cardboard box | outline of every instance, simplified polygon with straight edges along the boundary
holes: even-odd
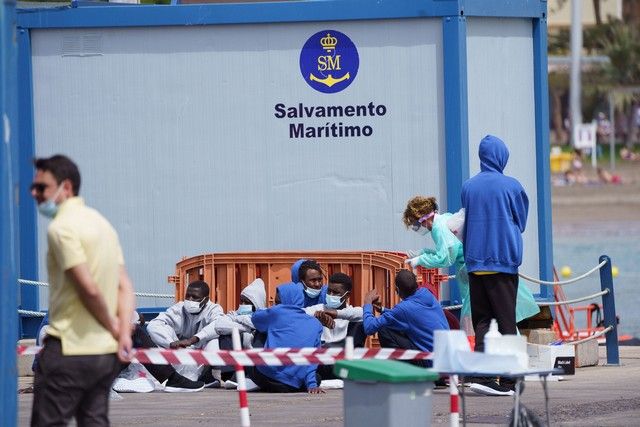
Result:
[[[573,345],[556,345],[552,346],[527,343],[527,352],[529,356],[529,365],[530,369],[548,370],[554,368],[560,368],[564,371],[561,375],[575,375],[575,349]]]

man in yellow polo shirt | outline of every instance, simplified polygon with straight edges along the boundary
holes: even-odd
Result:
[[[68,157],[57,155],[48,158],[41,158],[34,161],[36,172],[30,193],[38,204],[39,212],[52,220],[48,228],[48,244],[47,267],[50,286],[49,309],[49,328],[35,373],[31,426],[66,425],[73,416],[79,425],[108,426],[108,397],[112,382],[120,370],[120,362],[129,361],[132,344],[130,324],[134,303],[132,284],[126,271],[117,233],[108,221],[97,211],[84,205],[84,201],[78,196],[81,180],[78,168]]]

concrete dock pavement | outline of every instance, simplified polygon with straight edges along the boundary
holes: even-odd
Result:
[[[563,426],[619,426],[640,425],[640,347],[620,347],[621,366],[602,366],[606,361],[604,348],[600,347],[600,366],[577,369],[576,375],[564,377],[564,381],[549,381],[549,388],[551,424]],[[177,426],[202,425],[239,426],[238,397],[236,392],[216,389],[193,393],[171,393],[157,392],[146,394],[123,393],[120,401],[111,402],[110,418],[113,426]],[[328,390],[325,395],[249,393],[249,404],[252,426],[342,426],[343,419],[342,390]],[[466,389],[467,425],[507,425],[514,399],[510,397],[488,397],[475,394]],[[522,403],[544,421],[544,397],[540,383],[527,381],[525,390],[522,396]],[[433,414],[432,424],[448,424],[449,398],[447,388],[434,391]],[[25,426],[29,424],[33,394],[19,394],[19,426]],[[21,377],[19,387],[28,387],[32,381],[32,377]],[[377,426],[375,420],[371,420],[371,427]]]

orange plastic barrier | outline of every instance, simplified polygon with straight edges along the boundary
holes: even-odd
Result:
[[[241,290],[258,277],[265,281],[268,306],[273,304],[277,285],[292,281],[290,270],[293,263],[299,259],[313,259],[320,263],[327,278],[333,273],[342,272],[350,276],[353,281],[351,305],[362,305],[364,296],[370,289],[376,289],[380,295],[382,304],[388,308],[400,302],[395,292],[395,276],[398,271],[405,268],[406,254],[397,252],[376,251],[300,252],[267,252],[221,253],[205,254],[183,259],[176,264],[176,274],[168,277],[168,281],[175,286],[176,301],[183,300],[187,284],[195,280],[205,280],[211,287],[210,299],[220,304],[225,311],[232,310],[238,306]],[[447,280],[447,275],[439,273],[437,269],[427,269],[419,267],[417,271],[419,285],[427,288],[439,299],[440,282]]]

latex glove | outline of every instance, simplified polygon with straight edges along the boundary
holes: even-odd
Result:
[[[408,250],[407,249],[406,254],[409,258],[414,258],[422,254],[422,250]]]
[[[418,264],[419,257],[414,257],[405,260],[405,263],[409,264],[411,267],[411,268],[415,270],[417,268]]]

